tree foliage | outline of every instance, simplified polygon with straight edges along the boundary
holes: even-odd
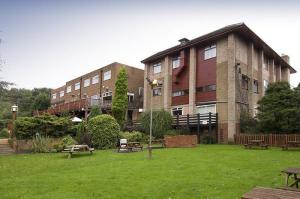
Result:
[[[172,121],[173,121],[172,117],[170,113],[164,110],[157,110],[153,111],[153,116],[152,135],[157,138],[162,138],[172,127]],[[142,115],[142,120],[141,120],[143,128],[146,133],[149,133],[150,129],[150,112],[148,111]]]
[[[121,69],[118,75],[118,78],[115,85],[115,93],[112,104],[112,113],[115,118],[122,129],[124,127],[125,119],[127,111],[128,103],[128,98],[127,94],[128,90],[128,80],[127,73],[125,69],[126,68],[121,68]]]
[[[269,85],[266,91],[266,95],[259,101],[259,106],[258,110],[259,110],[258,116],[260,127],[262,132],[271,133],[300,133],[300,89],[299,85],[296,89],[291,89],[289,83],[285,82],[277,82]]]
[[[90,119],[102,114],[101,110],[99,106],[92,106],[91,109],[89,116],[89,120]]]

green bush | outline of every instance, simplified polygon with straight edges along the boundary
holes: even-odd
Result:
[[[0,132],[0,138],[8,138],[9,136],[9,132],[7,128],[3,128]]]
[[[201,142],[203,144],[211,144],[215,143],[213,136],[207,135],[206,135],[202,137]]]
[[[86,144],[90,146],[91,146],[92,142],[91,141],[91,134],[87,132],[86,122],[84,121],[78,124],[74,127],[76,130],[76,138],[75,136],[76,141],[80,144]]]
[[[130,132],[126,131],[127,132],[120,132],[120,138],[126,139],[130,142],[146,142],[146,140],[147,140],[145,135],[142,133],[138,131],[134,131]]]
[[[103,114],[95,117],[89,120],[87,125],[87,129],[88,131],[91,135],[92,145],[96,148],[101,149],[105,149],[114,147],[118,141],[119,138],[120,126],[112,116],[105,114]]]
[[[240,115],[240,127],[241,133],[258,133],[259,131],[259,124],[258,120],[257,120],[251,116],[250,115],[250,114],[243,110]]]
[[[152,133],[154,137],[159,138],[163,138],[166,132],[172,128],[172,123],[173,119],[170,113],[166,111],[162,110],[158,110],[160,111],[153,111],[153,128]],[[149,134],[150,120],[150,112],[147,112],[142,115],[142,119],[141,120],[144,131],[148,134]]]
[[[91,110],[88,118],[90,119],[102,114],[101,110],[102,109],[98,106],[95,105],[91,107]]]
[[[65,135],[73,133],[72,128],[74,125],[68,117],[59,117],[52,115],[41,115],[43,116],[29,117],[19,117],[14,123],[14,130],[15,136],[19,139],[31,139],[36,133],[40,133],[41,136],[56,137],[61,137]]]
[[[53,145],[53,148],[58,152],[63,151],[67,146],[77,144],[76,140],[75,140],[69,135],[65,136],[65,137],[61,139],[60,143]]]
[[[45,137],[40,135],[40,134],[37,133],[35,137],[34,137],[32,141],[33,141],[32,148],[33,152],[40,153],[45,153],[50,151],[49,147],[50,141],[48,137],[46,135]]]

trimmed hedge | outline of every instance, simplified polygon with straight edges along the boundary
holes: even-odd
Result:
[[[147,137],[142,133],[138,131],[134,131],[130,132],[126,131],[127,132],[120,132],[120,138],[128,139],[126,140],[129,142],[145,142],[147,141]]]
[[[105,114],[103,114],[95,117],[89,120],[87,125],[87,129],[90,134],[91,134],[92,146],[98,149],[106,149],[115,147],[117,143],[119,138],[120,128],[119,124],[116,121],[112,116]]]

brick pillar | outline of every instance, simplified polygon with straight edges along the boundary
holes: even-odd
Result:
[[[196,93],[196,49],[194,48],[190,48],[190,52],[189,67],[189,114],[194,114],[195,112]]]
[[[275,82],[274,76],[275,68],[274,59],[272,59],[270,60],[269,71],[270,71],[269,76],[269,82],[271,83]]]
[[[150,76],[149,75],[150,66],[149,64],[145,64],[144,73],[144,90],[143,103],[144,111],[148,111],[149,109],[149,105],[148,107],[149,102],[149,98],[151,93],[151,89],[150,89],[148,81],[145,79]]]
[[[230,34],[228,37],[228,51],[227,49],[228,57],[228,107],[227,105],[228,113],[228,143],[230,143],[234,142],[234,135],[236,132],[236,60],[235,58],[236,54],[235,43],[235,39],[234,34]]]
[[[282,75],[282,81],[286,81],[289,82],[290,80],[290,72],[289,68],[285,67],[283,69],[282,67],[282,72],[281,77]]]
[[[276,81],[281,81],[282,77],[281,79],[281,65],[279,65],[276,69]]]
[[[164,60],[164,74],[163,91],[163,106],[166,111],[170,111],[171,107],[171,103],[172,85],[172,68],[169,56],[166,56]]]

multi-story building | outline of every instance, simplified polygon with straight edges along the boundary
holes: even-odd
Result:
[[[123,67],[126,69],[128,77],[128,111],[127,120],[136,120],[143,107],[143,80],[144,74],[143,70],[123,64],[115,62],[86,74],[66,82],[64,86],[52,90],[51,104],[51,108],[48,109],[48,112],[54,114],[59,114],[63,112],[76,112],[77,114],[84,113],[90,107],[94,105],[98,105],[104,113],[110,113],[111,111],[112,100],[114,96],[115,89],[115,85],[119,71]]]
[[[211,113],[218,113],[218,134],[219,142],[224,143],[232,142],[234,138],[234,134],[239,132],[239,118],[241,109],[248,110],[252,115],[256,115],[257,102],[263,96],[268,84],[277,81],[289,81],[290,74],[297,72],[289,65],[289,57],[286,55],[280,56],[268,45],[243,23],[228,26],[191,40],[186,39],[186,38],[179,40],[180,44],[157,53],[141,61],[145,64],[145,77],[162,81],[164,86],[155,88],[153,91],[145,79],[144,82],[144,109],[149,111],[150,105],[150,98],[152,94],[152,100],[153,108],[163,108],[174,114],[182,115],[213,112]]]

